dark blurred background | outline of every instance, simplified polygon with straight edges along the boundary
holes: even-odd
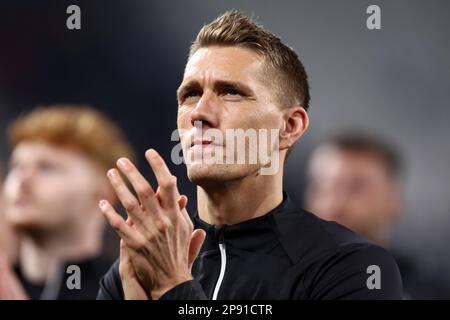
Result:
[[[171,132],[176,128],[177,106],[175,92],[182,78],[188,48],[201,26],[227,10],[236,9],[252,16],[297,51],[310,77],[311,90],[310,129],[297,145],[287,164],[285,188],[300,205],[303,201],[305,162],[311,150],[322,137],[340,128],[362,128],[397,146],[405,164],[404,182],[406,197],[406,209],[394,237],[394,246],[417,257],[422,267],[444,281],[450,282],[450,169],[450,104],[450,1],[205,1],[95,1],[33,0],[25,1],[1,0],[0,9],[0,161],[6,161],[8,154],[4,132],[11,119],[37,105],[57,103],[88,103],[105,112],[123,128],[140,155],[140,167],[147,176],[152,177],[142,154],[149,147],[157,148],[168,161],[175,142],[170,141]],[[189,209],[195,210],[195,189],[187,180],[184,166],[169,165],[180,181],[180,189],[191,198]],[[366,25],[366,7],[377,3],[381,8],[382,30],[367,30]],[[67,30],[66,25],[66,7],[76,3],[81,9],[81,30]],[[115,242],[109,250],[116,250]]]

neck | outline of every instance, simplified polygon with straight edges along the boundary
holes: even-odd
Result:
[[[258,217],[267,213],[281,203],[283,199],[282,186],[282,169],[277,175],[258,175],[248,176],[243,179],[237,180],[231,182],[223,183],[213,188],[207,188],[197,187],[197,201],[199,217],[204,221],[210,224],[216,225],[225,224],[234,224]]]
[[[96,215],[92,215],[90,221],[81,221],[60,229],[56,231],[42,230],[34,232],[28,232],[24,234],[20,248],[20,265],[24,275],[29,281],[36,283],[43,283],[56,275],[60,266],[69,261],[75,263],[98,255],[101,250],[102,231],[103,225],[102,220],[96,219]]]

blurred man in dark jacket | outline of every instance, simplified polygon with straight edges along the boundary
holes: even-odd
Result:
[[[343,131],[323,140],[314,151],[309,161],[308,174],[308,181],[305,200],[306,207],[323,219],[337,222],[380,245],[391,250],[391,236],[396,225],[403,212],[403,191],[401,178],[402,168],[399,155],[393,147],[375,136],[359,131]],[[449,292],[440,281],[435,281],[421,272],[412,257],[400,252],[392,251],[399,266],[402,275],[405,298],[420,299],[449,298]]]

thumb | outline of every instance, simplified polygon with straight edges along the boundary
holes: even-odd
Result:
[[[193,268],[192,267],[194,261],[197,257],[199,253],[204,241],[206,237],[206,232],[202,229],[195,229],[192,234],[189,245],[189,249],[188,258],[189,268]]]

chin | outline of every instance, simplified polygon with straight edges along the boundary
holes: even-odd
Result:
[[[224,165],[218,165],[196,164],[190,164],[188,167],[187,172],[189,180],[195,184],[200,185],[209,181],[222,181],[227,180],[220,166]]]
[[[6,214],[7,219],[12,226],[16,229],[26,232],[32,230],[37,230],[41,228],[42,219],[39,219],[34,212],[30,211],[22,211],[24,210],[17,211],[15,210]]]
[[[41,227],[39,223],[33,219],[14,219],[16,220],[11,220],[11,224],[15,230],[19,231],[26,234],[29,233],[33,233],[41,229]]]
[[[188,179],[193,183],[199,186],[206,186],[216,184],[221,184],[234,181],[241,180],[251,175],[256,174],[259,170],[259,166],[251,165],[222,164],[215,164],[211,165],[205,164],[190,164],[187,169]]]

